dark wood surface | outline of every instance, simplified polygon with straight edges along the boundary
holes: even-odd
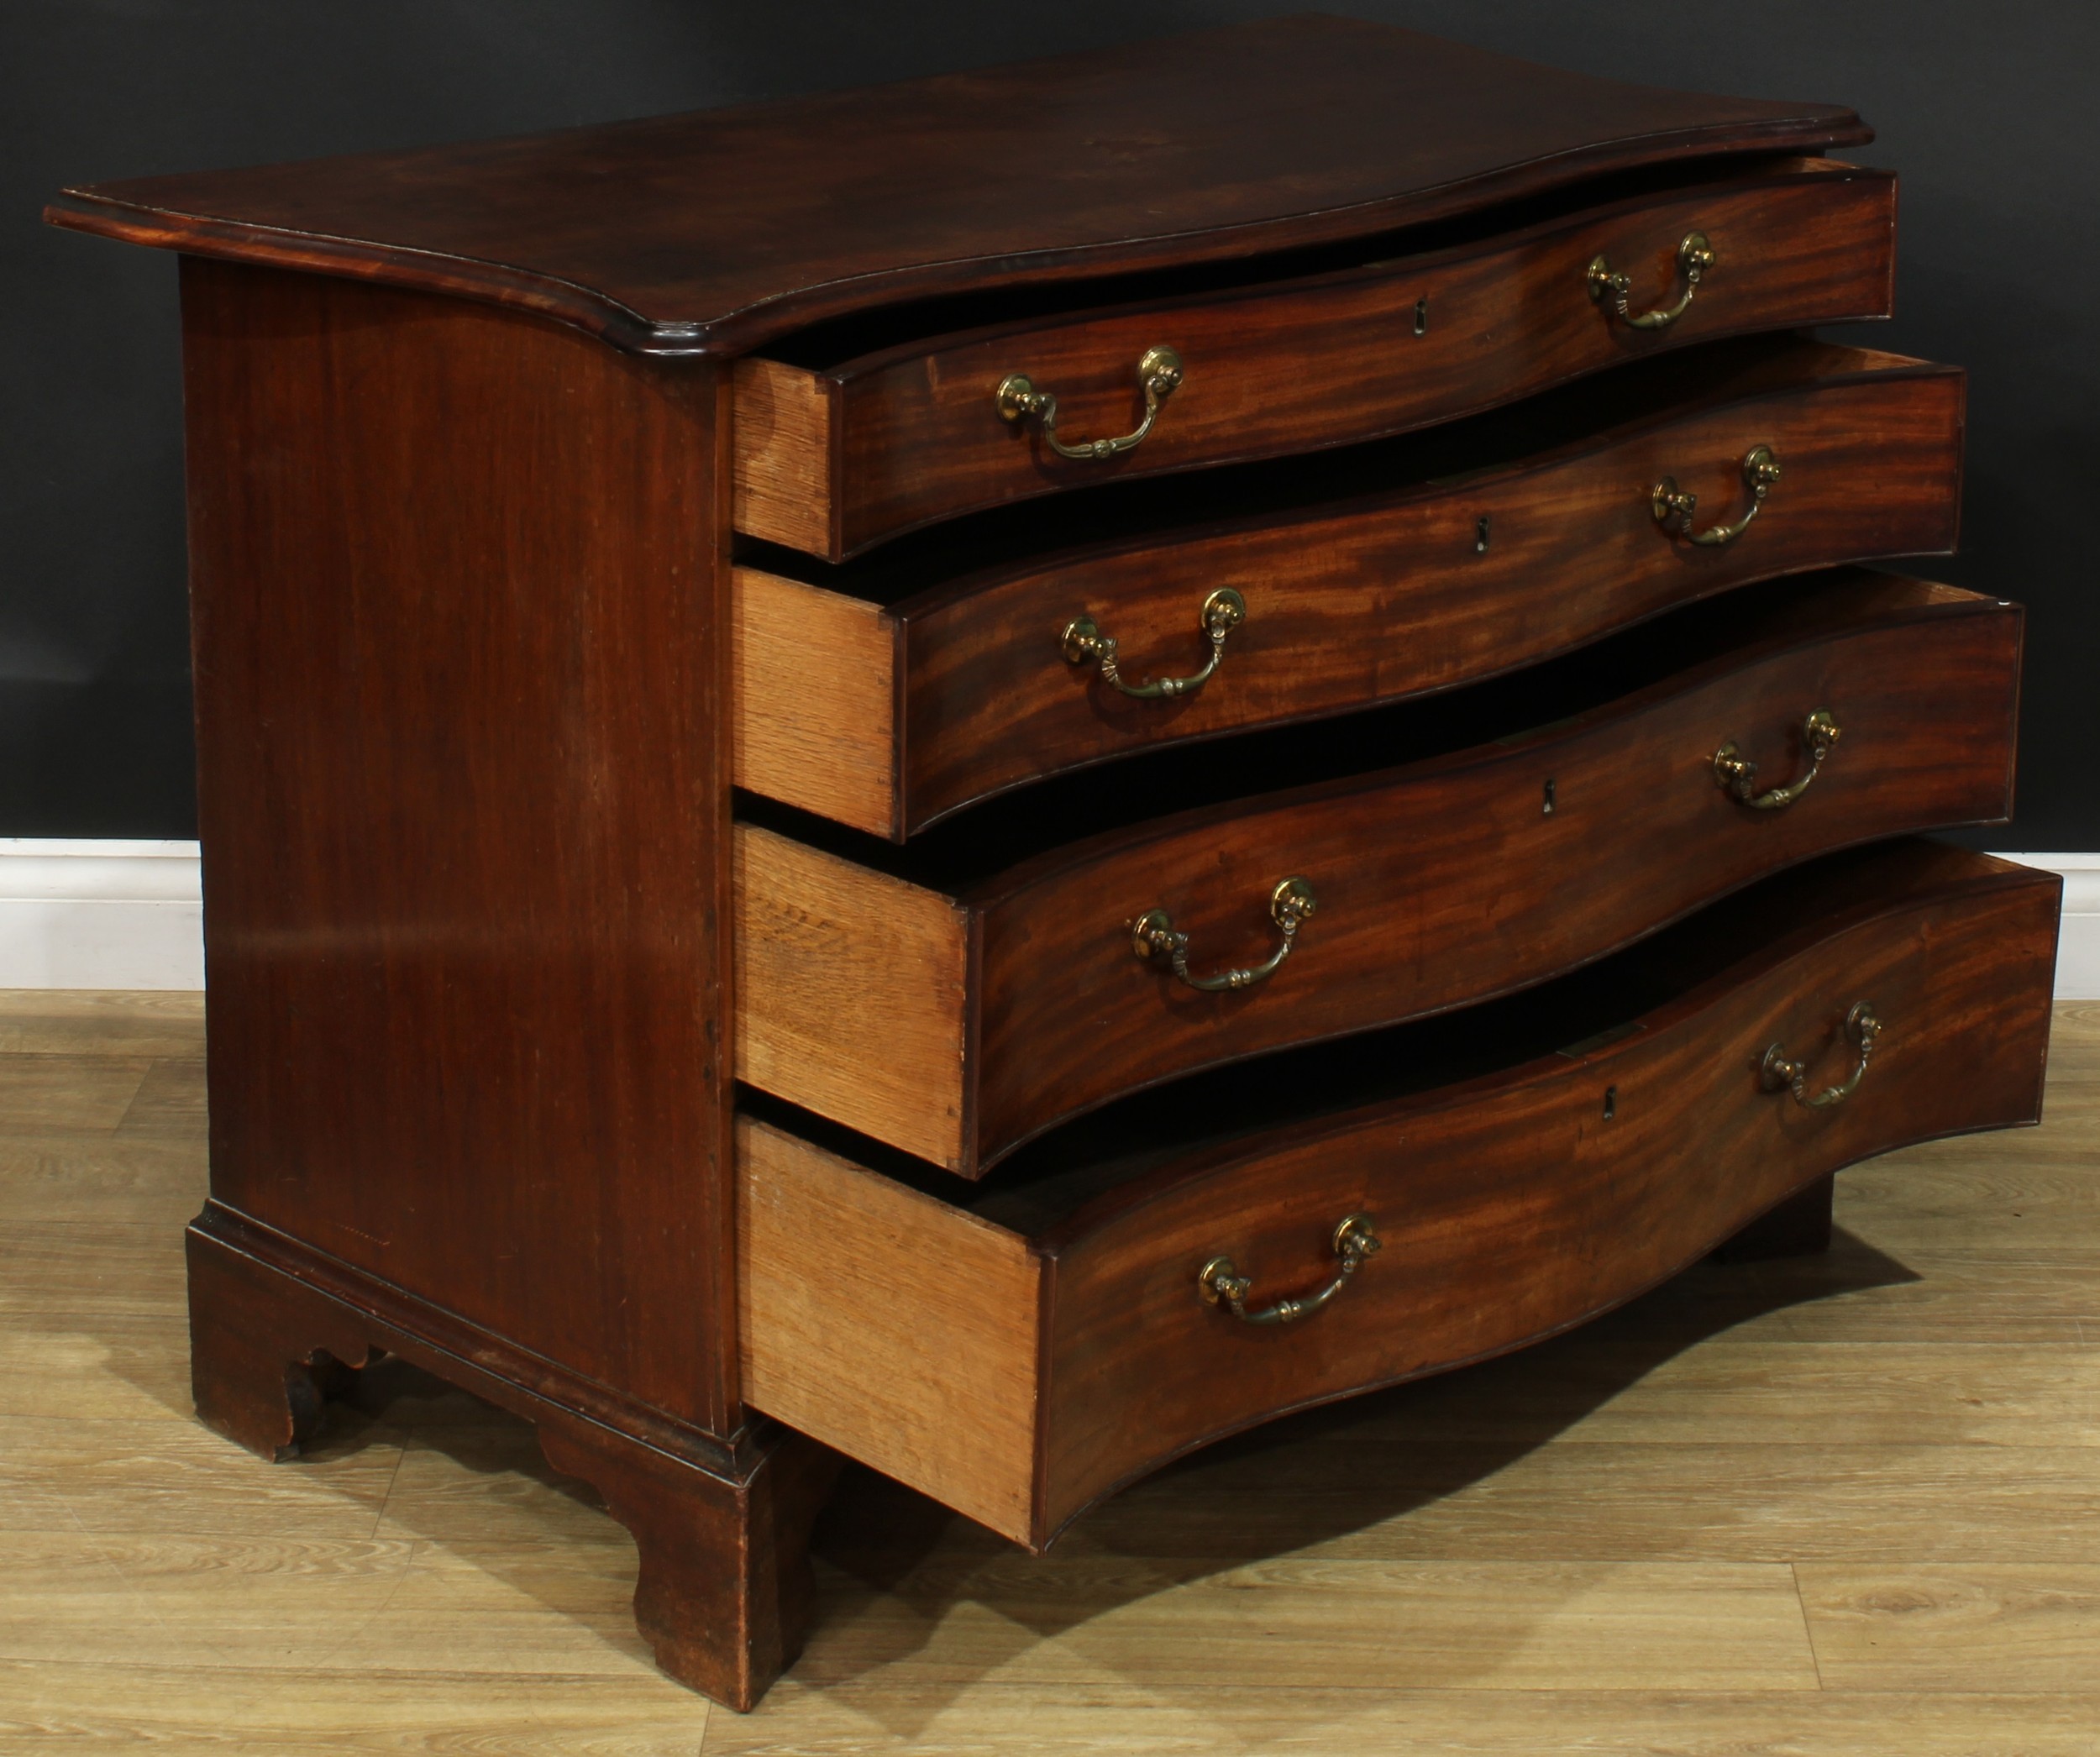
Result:
[[[1886,171],[1788,166],[1643,194],[1516,233],[1319,277],[1023,323],[906,345],[819,375],[835,426],[795,479],[832,477],[831,560],[843,559],[898,532],[978,507],[1107,481],[1327,446],[1419,427],[1519,397],[1610,365],[1728,334],[1887,316],[1892,309],[1896,182]],[[1069,443],[1131,431],[1142,413],[1135,365],[1157,343],[1176,349],[1186,371],[1140,446],[1109,460],[1062,459],[1043,444],[1037,422],[1008,423],[997,414],[996,387],[1017,370],[1058,397],[1058,433]],[[1659,331],[1632,329],[1588,296],[1586,267],[1599,253],[1634,276],[1635,309],[1670,302],[1680,287],[1674,260],[1682,239],[1695,228],[1707,233],[1719,258],[1682,319]]]
[[[2037,1120],[2047,1045],[2059,885],[2055,878],[1950,849],[1924,849],[1912,872],[1843,915],[1813,915],[1777,946],[1746,936],[1743,963],[1601,1046],[1563,1052],[1500,1076],[1240,1145],[1207,1171],[1176,1166],[1114,1194],[1039,1242],[1055,1261],[1047,1338],[1040,1543],[1101,1494],[1181,1451],[1286,1409],[1491,1356],[1567,1327],[1665,1278],[1838,1167],[1914,1140]],[[1371,1213],[1384,1246],[1329,1309],[1295,1325],[1263,1329],[1241,1324],[1196,1296],[1196,1272],[1223,1251],[1254,1282],[1251,1303],[1317,1287],[1332,1269],[1328,1236],[1342,1216]],[[1865,1079],[1850,1100],[1814,1111],[1762,1088],[1756,1067],[1771,1042],[1814,1057],[1819,1084],[1850,1071],[1838,1021],[1861,998],[1872,1001],[1887,1026]]]
[[[1220,1063],[1476,1002],[1595,958],[1756,878],[1830,850],[1929,828],[2003,819],[2010,811],[2023,616],[2016,605],[1893,575],[1851,574],[1809,578],[1700,608],[1645,637],[1677,669],[1546,726],[1563,699],[1510,684],[1539,716],[1485,742],[1381,768],[1379,730],[1357,722],[1180,764],[1220,800],[1172,815],[1156,774],[1091,792],[1084,776],[1005,802],[1004,833],[1048,842],[1066,817],[1097,820],[1119,801],[1129,826],[1042,852],[947,889],[969,913],[969,980],[914,1002],[926,1017],[860,1020],[831,1044],[827,1085],[774,1090],[837,1120],[914,1151],[841,1069],[877,1067],[885,1041],[942,1020],[967,1049],[947,1167],[975,1178],[1033,1135],[1124,1093]],[[1288,876],[1309,879],[1320,903],[1287,962],[1268,980],[1234,992],[1199,993],[1132,955],[1130,923],[1153,907],[1168,910],[1198,975],[1259,962],[1277,942],[1267,899]],[[801,969],[843,997],[878,990],[902,936],[878,923],[816,934],[805,897],[745,895],[739,907],[803,947]],[[1760,766],[1760,787],[1794,779],[1804,764],[1801,722],[1819,707],[1835,715],[1844,737],[1814,784],[1790,808],[1751,810],[1715,785],[1712,753],[1731,738]],[[902,850],[892,867],[928,887],[948,860],[996,861],[1000,826],[975,813]],[[1330,745],[1354,767],[1313,784],[1263,790]],[[1478,697],[1418,712],[1470,726]],[[901,921],[910,891],[870,892]],[[747,983],[751,1008],[769,1004],[755,971]]]
[[[839,311],[954,291],[1224,258],[1377,232],[1616,170],[1705,152],[1809,150],[1872,138],[1851,109],[1663,92],[1550,69],[1404,31],[1340,18],[1302,16],[904,84],[500,141],[144,180],[66,192],[48,212],[55,223],[145,244],[373,278],[530,307],[647,351],[732,353]]]
[[[906,598],[890,609],[903,629],[898,830],[906,835],[1004,788],[1129,752],[1446,689],[1540,660],[1667,608],[1753,580],[1853,559],[1950,551],[1957,537],[1965,396],[1958,372],[1890,356],[1801,344],[1710,362],[1668,403],[1572,443],[1462,476],[1214,527],[1180,525],[1131,540],[1025,558]],[[1194,671],[1208,649],[1195,625],[1205,595],[1226,585],[1241,591],[1249,609],[1215,677],[1198,692],[1173,700],[1131,700],[1061,656],[1063,622],[1084,611],[1117,638],[1128,679]],[[1652,518],[1650,489],[1666,473],[1699,496],[1699,522],[1730,517],[1744,500],[1740,460],[1756,443],[1770,445],[1786,472],[1755,525],[1733,545],[1707,548],[1673,539]],[[1480,518],[1491,521],[1485,553],[1478,547]]]
[[[1564,727],[1297,797],[1285,794],[1173,819],[1014,875],[984,899],[976,1146],[979,1167],[1037,1130],[1119,1091],[1244,1055],[1474,1001],[1599,956],[1757,876],[1815,854],[1875,838],[2010,815],[2022,626],[2019,610],[1983,597],[1869,575],[1814,606],[1822,627],[1770,637]],[[1123,922],[1154,906],[1190,937],[1195,971],[1256,962],[1274,943],[1265,899],[1291,873],[1310,879],[1321,905],[1277,976],[1241,993],[1199,994],[1137,962]],[[1709,758],[1722,741],[1738,740],[1770,786],[1800,772],[1800,722],[1816,707],[1830,708],[1845,735],[1817,783],[1791,808],[1751,811],[1715,786]]]
[[[549,1461],[596,1483],[638,1542],[638,1618],[668,1670],[741,1707],[793,1656],[809,1595],[802,1545],[836,1460],[745,1408],[739,1365],[730,1108],[728,558],[736,354],[785,369],[869,312],[920,338],[826,378],[839,422],[815,461],[837,508],[824,555],[1071,480],[1021,430],[995,429],[1002,475],[971,461],[994,360],[1058,392],[1068,433],[1114,428],[1137,349],[1173,340],[1191,375],[1127,475],[1220,465],[1397,432],[1693,339],[1887,310],[1892,181],[1793,160],[1870,136],[1850,110],[1644,91],[1347,20],[1300,18],[909,86],[505,141],[67,191],[54,223],[181,251],[210,1033],[212,1198],[189,1233],[195,1392],[205,1419],[269,1458],[287,1455],[375,1350],[395,1353],[536,1421]],[[1286,1132],[1180,1150],[1005,1241],[1042,1268],[1049,1297],[1019,1307],[1042,1441],[1023,1456],[1034,1544],[1099,1495],[1179,1451],[1280,1411],[1519,1345],[1625,1298],[1723,1241],[1802,1237],[1818,1179],[1898,1141],[2033,1116],[2055,941],[2055,883],[1948,850],[1908,851],[1893,889],[1747,934],[1740,968],[1561,1057],[1347,1115],[1310,1105]],[[1310,726],[1234,741],[1199,810],[1165,789],[1133,820],[1107,788],[1093,822],[986,858],[952,887],[968,936],[955,1009],[969,1091],[953,1158],[967,1175],[1111,1099],[1278,1051],[1329,1055],[1343,1038],[1546,981],[1831,847],[2008,811],[2022,620],[2017,606],[1903,580],[1818,576],[1789,628],[1751,618],[1696,663],[1553,723],[1257,785],[1240,758]],[[1955,376],[1908,368],[1850,383],[1852,457],[1941,487],[1890,498],[1874,469],[1861,530],[1950,532]],[[1250,1330],[1194,1297],[1199,1261],[1229,1250],[1268,1298],[1316,1282],[1334,1220],[1353,1208],[1378,1214],[1387,1250],[1310,1326]],[[1268,887],[1300,871],[1322,904],[1274,983],[1197,996],[1131,957],[1129,918],[1166,906],[1205,970],[1263,956]],[[1722,264],[1675,331],[1631,337],[1583,296],[1580,257],[1602,248],[1658,303],[1680,231],[1719,230]],[[1767,1041],[1841,1064],[1835,1021],[1866,997],[1892,1025],[1860,1095],[1813,1114],[1756,1084]],[[1732,737],[1781,781],[1812,706],[1846,728],[1828,772],[1792,810],[1753,815],[1712,785],[1712,747]],[[1528,613],[1542,655],[1728,581],[1642,569],[1583,627],[1479,598],[1473,661]],[[1357,387],[1336,366],[1427,293],[1427,321],[1373,362],[1414,367],[1407,397]],[[997,1220],[927,1201],[923,1164],[869,1183],[973,1227]],[[1668,465],[1716,511],[1738,433],[1725,456]],[[851,868],[879,890],[953,824]],[[1735,177],[1727,204],[1653,198],[1671,180]],[[1420,682],[1284,707],[1273,721],[1442,686]],[[1452,239],[1536,227],[1499,259]],[[1571,541],[1564,527],[1531,561],[1536,592]]]
[[[226,1206],[621,1393],[624,1407],[726,1438],[739,1425],[727,1186],[727,753],[717,729],[727,709],[718,368],[632,359],[543,319],[350,281],[192,260],[184,275],[192,596],[209,1015],[213,1193]]]
[[[667,1673],[732,1707],[748,1710],[798,1652],[808,1623],[811,1586],[806,1550],[808,1534],[841,1461],[803,1435],[763,1421],[743,1430],[728,1446],[662,1423],[642,1430],[605,1388],[555,1371],[505,1338],[460,1324],[454,1316],[213,1204],[187,1233],[193,1391],[200,1418],[230,1439],[274,1462],[289,1460],[324,1429],[328,1397],[350,1394],[349,1380],[384,1350],[534,1423],[549,1465],[592,1486],[636,1540],[639,1560],[634,1601],[638,1624]]]

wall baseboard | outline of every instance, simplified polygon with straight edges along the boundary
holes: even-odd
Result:
[[[0,989],[197,989],[203,986],[201,869],[197,842],[174,841],[0,839]],[[2057,872],[2066,882],[2055,987],[2058,999],[2100,999],[2100,853],[2009,853],[2001,858]]]
[[[199,847],[196,842],[0,838],[0,989],[197,989],[204,986]]]

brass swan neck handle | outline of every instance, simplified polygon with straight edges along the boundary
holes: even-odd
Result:
[[[1035,418],[1045,443],[1059,456],[1073,459],[1105,460],[1133,449],[1148,435],[1167,397],[1182,384],[1184,368],[1177,351],[1163,344],[1148,348],[1137,361],[1137,378],[1144,399],[1144,412],[1139,425],[1130,433],[1113,438],[1068,443],[1057,433],[1058,403],[1055,393],[1037,390],[1028,374],[1018,372],[1008,374],[995,389],[995,402],[1000,418],[1012,424]]]
[[[1651,506],[1655,522],[1667,532],[1702,547],[1722,547],[1741,537],[1759,514],[1771,490],[1781,480],[1781,465],[1769,447],[1761,444],[1752,448],[1742,460],[1742,480],[1751,493],[1751,504],[1738,519],[1698,532],[1691,531],[1690,522],[1698,501],[1696,495],[1679,490],[1675,477],[1667,475],[1656,481],[1651,491]]]
[[[1669,327],[1686,314],[1704,278],[1717,264],[1717,255],[1705,234],[1694,230],[1682,240],[1675,260],[1683,289],[1674,303],[1636,314],[1630,311],[1630,276],[1612,269],[1604,254],[1593,257],[1586,269],[1586,282],[1591,299],[1634,330],[1656,330]]]
[[[1840,1033],[1854,1044],[1857,1057],[1851,1073],[1845,1081],[1811,1094],[1807,1087],[1809,1061],[1787,1057],[1777,1041],[1767,1046],[1760,1065],[1760,1075],[1766,1091],[1789,1091],[1795,1101],[1804,1108],[1821,1109],[1842,1102],[1859,1088],[1883,1026],[1870,1002],[1855,1003],[1843,1021]]]
[[[1801,726],[1802,743],[1810,759],[1809,770],[1792,783],[1756,792],[1757,763],[1742,755],[1735,740],[1724,742],[1714,753],[1710,763],[1716,784],[1738,801],[1755,810],[1777,810],[1790,805],[1808,789],[1841,737],[1841,730],[1828,709],[1819,708],[1806,717]]]
[[[1137,699],[1170,699],[1190,694],[1205,684],[1218,669],[1228,636],[1247,619],[1247,607],[1242,594],[1231,588],[1221,588],[1209,594],[1200,606],[1199,626],[1208,639],[1210,649],[1206,663],[1197,671],[1184,676],[1160,679],[1137,685],[1126,682],[1121,674],[1118,643],[1115,637],[1103,634],[1093,617],[1081,614],[1066,625],[1061,635],[1061,651],[1068,662],[1076,666],[1098,662],[1102,678],[1125,695]]]
[[[1331,1244],[1338,1265],[1327,1282],[1309,1293],[1280,1299],[1267,1307],[1250,1311],[1245,1303],[1252,1290],[1252,1279],[1240,1275],[1231,1257],[1221,1254],[1210,1258],[1199,1272],[1199,1293],[1205,1300],[1228,1310],[1236,1319],[1254,1325],[1284,1325],[1320,1310],[1340,1293],[1365,1260],[1382,1248],[1370,1215],[1360,1212],[1349,1214],[1335,1228]]]
[[[1198,977],[1189,972],[1188,958],[1188,936],[1176,930],[1168,912],[1163,908],[1152,909],[1130,924],[1133,952],[1142,961],[1166,960],[1177,979],[1190,988],[1210,993],[1247,988],[1272,976],[1290,954],[1299,927],[1316,910],[1316,898],[1306,879],[1291,876],[1280,881],[1271,893],[1269,911],[1281,934],[1275,952],[1260,964],[1247,968],[1228,968],[1212,975]]]

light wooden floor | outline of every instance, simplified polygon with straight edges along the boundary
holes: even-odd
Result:
[[[2041,1130],[1931,1146],[1840,1177],[1840,1245],[1828,1259],[1748,1268],[1707,1267],[1584,1332],[1503,1363],[1292,1421],[1216,1449],[1114,1501],[1037,1561],[872,1476],[852,1475],[819,1537],[820,1623],[801,1664],[748,1718],[708,1706],[657,1676],[631,1631],[632,1545],[611,1519],[549,1475],[524,1425],[402,1372],[308,1460],[271,1468],[202,1430],[189,1414],[179,1235],[204,1188],[200,1005],[194,996],[0,995],[0,1753],[150,1743],[153,1750],[950,1754],[1672,1753],[1672,1757],[2092,1756],[2100,1750],[2100,1004],[2060,1008],[2049,1121]]]

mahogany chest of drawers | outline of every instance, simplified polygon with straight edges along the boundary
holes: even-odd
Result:
[[[1871,138],[1848,110],[1676,94],[1567,75],[1378,26],[1301,17],[1013,69],[529,139],[68,191],[54,222],[181,251],[194,634],[209,990],[212,1199],[189,1231],[196,1398],[204,1419],[269,1458],[295,1452],[339,1377],[391,1351],[535,1421],[554,1465],[592,1482],[638,1539],[638,1618],[669,1671],[742,1707],[793,1657],[807,1612],[806,1528],[844,1453],[1035,1549],[1103,1494],[1183,1451],[1286,1410],[1478,1360],[1578,1324],[1713,1251],[1814,1248],[1837,1167],[1907,1141],[2038,1116],[2055,941],[2055,881],[1917,837],[2009,813],[2023,621],[2018,606],[1861,564],[1954,546],[1964,436],[1961,372],[1805,333],[1891,309],[1895,180],[1825,155]]]

